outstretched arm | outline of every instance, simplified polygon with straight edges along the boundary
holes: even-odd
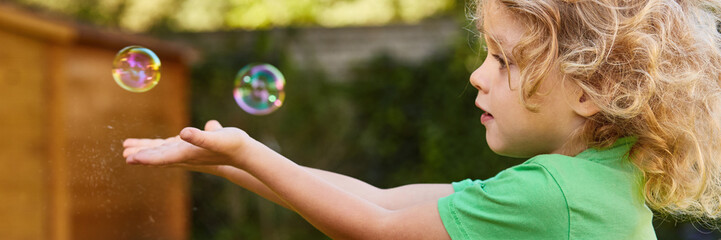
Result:
[[[436,201],[440,198],[447,196],[454,192],[451,184],[414,184],[386,189],[381,189],[354,178],[340,174],[313,168],[303,167],[306,171],[339,188],[389,210],[394,210],[403,208],[427,201]],[[243,170],[230,166],[218,166],[215,172],[206,172],[223,177],[234,183],[284,207],[290,208],[281,200],[264,184],[250,174]]]
[[[232,161],[232,165],[245,170],[265,184],[307,220],[317,228],[333,238],[344,239],[445,239],[449,238],[441,221],[437,207],[437,199],[421,202],[411,206],[395,210],[386,209],[367,200],[356,196],[343,189],[331,184],[319,177],[310,173],[296,164],[261,144],[256,142],[257,145],[247,149],[246,155],[240,155]]]
[[[427,201],[435,201],[454,192],[450,184],[414,184],[386,189],[381,189],[354,178],[333,172],[307,167],[302,167],[308,172],[319,177],[327,182],[347,191],[352,194],[367,200],[386,209],[394,210],[403,208]],[[292,210],[289,206],[264,184],[244,170],[227,165],[198,165],[176,164],[188,170],[216,175],[224,178],[279,205]],[[164,144],[168,145],[185,142],[177,136],[172,138],[162,139],[126,139],[123,144],[125,148],[122,156],[127,157],[141,150],[156,147]],[[214,120],[206,122],[205,131],[211,131],[222,129],[221,124]]]
[[[390,210],[335,185],[287,159],[249,137],[239,129],[229,128],[213,131],[202,131],[188,127],[181,132],[180,137],[184,140],[178,144],[166,144],[129,155],[126,161],[131,164],[166,165],[190,164],[194,166],[227,164],[243,170],[262,183],[285,203],[300,214],[319,229],[334,238],[415,238],[448,239],[447,235],[439,217],[436,202],[438,193],[429,194],[433,200],[420,201],[411,206],[394,210]],[[450,187],[440,188],[445,195],[450,194]],[[409,186],[393,190],[393,192],[415,188]]]

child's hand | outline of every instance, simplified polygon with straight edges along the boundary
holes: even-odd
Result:
[[[205,124],[205,132],[195,128],[186,128],[182,130],[178,136],[165,139],[126,139],[123,144],[125,148],[123,155],[126,159],[126,163],[130,164],[164,166],[176,166],[185,168],[191,170],[211,173],[216,166],[208,166],[211,165],[232,165],[233,161],[241,154],[248,142],[255,141],[247,135],[244,131],[236,128],[224,128],[216,121],[212,120]]]

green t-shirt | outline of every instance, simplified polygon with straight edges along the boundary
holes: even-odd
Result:
[[[452,239],[640,239],[656,239],[652,223],[652,213],[646,205],[642,194],[643,178],[640,170],[628,160],[628,152],[635,142],[635,138],[621,138],[610,148],[600,149],[588,149],[574,157],[552,154],[536,156],[521,164],[505,170],[490,179],[473,181],[469,179],[460,182],[452,183],[456,193],[439,200],[438,205],[441,218],[445,227]]]

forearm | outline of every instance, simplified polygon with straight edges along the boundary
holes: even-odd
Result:
[[[327,171],[300,166],[310,173],[317,176],[331,184],[348,191],[354,195],[365,198],[372,202],[376,201],[380,204],[384,191],[364,182],[351,177]],[[207,173],[223,177],[236,184],[284,207],[289,208],[278,196],[263,183],[245,171],[231,166],[223,165],[216,168],[212,171],[203,171]]]
[[[437,200],[437,199],[451,194],[453,190],[450,184],[416,184],[408,185],[387,189],[380,189],[362,181],[348,176],[318,169],[302,167],[307,171],[331,184],[356,196],[387,209],[392,210],[399,209],[414,205],[423,202]],[[291,209],[288,205],[263,183],[245,171],[231,166],[218,166],[215,171],[209,173],[223,177],[240,186],[286,208]]]
[[[222,165],[224,166],[218,166],[214,172],[208,172],[208,173],[219,176],[223,177],[237,185],[258,195],[281,206],[291,210],[294,210],[270,189],[257,179],[253,176],[246,172],[240,169],[236,168],[232,166]]]
[[[390,211],[335,186],[282,156],[262,146],[249,148],[245,156],[234,162],[235,167],[243,169],[265,184],[270,189],[279,196],[302,216],[317,228],[332,237],[345,239],[350,238],[361,237],[365,230],[375,229],[376,228],[365,229],[370,224],[376,224],[387,215]]]

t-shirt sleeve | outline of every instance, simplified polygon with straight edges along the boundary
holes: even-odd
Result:
[[[541,165],[534,163],[527,163],[504,170],[494,177],[484,181],[467,179],[462,181],[453,183],[455,193],[439,200],[438,205],[440,216],[447,231],[452,239],[567,239],[569,226],[569,212],[565,198],[561,189],[551,174]]]

